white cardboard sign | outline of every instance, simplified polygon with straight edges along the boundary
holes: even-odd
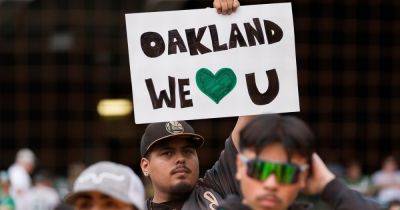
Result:
[[[213,118],[271,113],[294,112],[299,110],[299,104],[292,9],[290,3],[282,3],[248,6],[242,6],[234,13],[230,15],[219,15],[213,8],[177,11],[126,14],[126,22],[135,118],[135,123],[146,123],[166,121]]]

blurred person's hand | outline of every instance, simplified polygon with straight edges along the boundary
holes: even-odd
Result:
[[[240,5],[240,4],[238,0],[214,0],[213,5],[216,9],[219,14],[230,14],[236,10]]]
[[[315,194],[322,193],[327,184],[335,178],[335,175],[329,170],[325,164],[321,159],[315,152],[312,156],[311,170],[311,174],[307,182],[307,185],[305,189],[305,193],[310,194]]]

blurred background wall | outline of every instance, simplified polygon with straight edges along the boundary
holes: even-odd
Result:
[[[146,126],[134,124],[133,113],[120,117],[101,117],[97,111],[98,101],[108,98],[123,98],[131,100],[131,88],[124,13],[212,7],[212,1],[172,0],[112,0],[107,1],[81,0],[0,0],[0,168],[6,168],[13,162],[15,153],[20,147],[30,147],[39,157],[39,166],[53,170],[58,174],[65,174],[69,163],[80,161],[88,164],[101,160],[110,160],[126,164],[138,170],[140,136]],[[309,123],[317,135],[317,145],[322,157],[328,161],[342,163],[352,158],[356,158],[363,162],[367,171],[372,171],[378,168],[383,157],[390,154],[400,155],[400,0],[294,0],[293,4],[301,113],[295,113]],[[191,121],[194,128],[207,139],[206,147],[200,151],[201,167],[206,169],[216,160],[223,145],[223,141],[233,128],[236,118]],[[279,2],[264,0],[241,0],[242,5]]]

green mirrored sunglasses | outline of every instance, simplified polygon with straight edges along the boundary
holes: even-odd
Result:
[[[308,165],[300,165],[289,163],[281,163],[265,161],[258,158],[249,159],[243,155],[240,155],[240,159],[246,164],[247,168],[247,175],[252,178],[257,180],[262,181],[266,180],[271,174],[275,175],[277,182],[284,184],[293,184],[297,182],[302,171],[308,170]]]

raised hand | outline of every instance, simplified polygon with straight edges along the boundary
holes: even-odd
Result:
[[[322,193],[327,184],[335,178],[335,175],[329,170],[325,164],[321,159],[315,152],[312,156],[312,165],[311,167],[312,173],[308,180],[307,181],[307,185],[305,189],[305,192],[309,194],[315,194]]]
[[[228,15],[235,11],[240,5],[239,1],[237,0],[214,0],[213,5],[216,9],[219,14],[224,14],[224,15],[228,14]]]

